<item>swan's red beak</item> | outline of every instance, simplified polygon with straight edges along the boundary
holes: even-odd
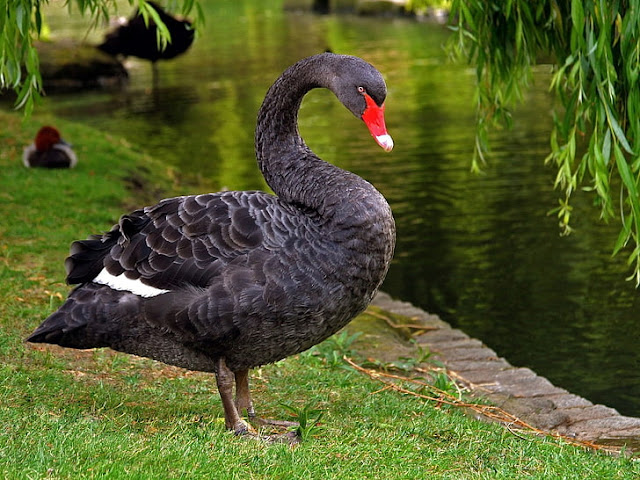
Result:
[[[361,117],[369,129],[370,132],[376,141],[384,150],[388,152],[392,150],[394,145],[393,141],[386,129],[384,117],[384,104],[379,107],[376,103],[368,94],[364,93],[364,95],[366,102],[366,108]]]

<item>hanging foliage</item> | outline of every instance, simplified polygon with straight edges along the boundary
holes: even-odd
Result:
[[[0,90],[11,89],[17,92],[16,108],[23,108],[28,115],[31,111],[41,91],[42,83],[39,68],[39,59],[33,42],[41,35],[44,22],[42,6],[48,3],[48,0],[0,0]],[[65,4],[71,14],[74,10],[89,18],[89,28],[108,21],[110,12],[116,5],[112,0],[67,0]],[[159,45],[166,45],[169,40],[170,35],[155,10],[148,5],[147,0],[129,0],[129,4],[138,8],[147,22],[151,19],[158,25]],[[199,5],[193,0],[173,0],[181,4],[181,13],[187,16],[195,5],[197,15],[196,24],[203,23],[203,15]]]
[[[593,191],[603,219],[618,218],[622,228],[613,249],[614,254],[627,246],[630,250],[629,261],[636,284],[640,286],[640,176],[640,91],[637,86],[640,69],[640,0],[491,0],[452,0],[451,15],[455,22],[451,48],[475,66],[477,79],[477,121],[476,146],[472,165],[475,170],[484,160],[488,150],[487,133],[497,123],[510,125],[509,108],[522,99],[522,92],[531,79],[532,68],[541,54],[552,58],[555,66],[550,85],[561,106],[554,115],[554,127],[550,137],[551,152],[545,160],[557,168],[556,185],[564,193],[555,211],[563,234],[570,233],[571,208],[570,199],[577,188]]]

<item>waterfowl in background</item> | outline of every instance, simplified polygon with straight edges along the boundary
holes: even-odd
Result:
[[[63,305],[35,330],[27,341],[51,343],[74,348],[108,347],[185,368],[215,373],[225,415],[226,427],[241,435],[252,429],[241,417],[244,409],[251,420],[255,415],[248,384],[248,370],[299,353],[331,336],[367,307],[387,273],[395,245],[395,225],[390,206],[373,185],[356,175],[323,161],[310,150],[299,135],[297,116],[304,95],[313,88],[328,88],[358,118],[363,120],[380,146],[388,152],[394,147],[383,117],[386,86],[381,74],[370,64],[357,57],[326,53],[303,59],[285,71],[270,88],[258,114],[255,148],[259,167],[275,195],[254,191],[234,191],[170,198],[122,217],[110,232],[73,243],[65,264],[69,284],[78,284]]]
[[[43,126],[38,132],[33,143],[24,149],[23,156],[23,162],[26,167],[59,168],[73,168],[77,163],[77,159],[76,155],[69,144],[62,140],[60,133],[55,127],[49,126]]]
[[[187,51],[193,42],[195,33],[191,22],[185,19],[178,19],[169,14],[161,7],[153,2],[147,2],[149,6],[155,10],[169,31],[171,39],[163,50],[158,44],[157,27],[153,19],[149,16],[149,24],[146,25],[142,14],[138,9],[130,19],[106,35],[104,42],[96,47],[100,50],[113,56],[134,56],[152,62],[154,81],[157,75],[156,61],[161,60],[168,60],[180,55]]]

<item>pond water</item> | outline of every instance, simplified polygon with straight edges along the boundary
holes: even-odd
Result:
[[[546,213],[557,204],[558,193],[553,191],[554,172],[542,164],[548,150],[553,101],[547,92],[550,67],[539,66],[524,104],[515,111],[513,130],[495,132],[492,138],[493,153],[482,175],[470,173],[470,159],[474,143],[473,70],[449,62],[442,46],[449,35],[446,28],[405,19],[320,16],[283,10],[281,1],[203,1],[208,23],[186,55],[159,66],[159,89],[152,93],[150,64],[133,59],[126,62],[131,78],[124,92],[88,92],[48,96],[40,108],[126,138],[150,154],[219,188],[247,189],[266,188],[254,161],[253,134],[256,113],[269,84],[288,66],[303,57],[326,50],[359,55],[378,67],[388,82],[387,125],[397,147],[387,155],[373,141],[363,125],[351,116],[328,92],[313,91],[304,102],[300,118],[303,137],[321,157],[357,173],[374,183],[391,202],[398,225],[397,255],[382,289],[438,315],[485,343],[516,366],[527,366],[572,392],[619,409],[621,413],[640,416],[640,340],[638,291],[628,282],[624,256],[610,257],[618,226],[599,223],[590,194],[575,195],[575,235],[560,238],[556,220]],[[86,21],[55,6],[48,17],[54,37],[86,38]],[[102,30],[88,34],[87,41],[98,41]],[[83,139],[69,139],[79,145]]]

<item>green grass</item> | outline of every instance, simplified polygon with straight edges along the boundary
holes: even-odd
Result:
[[[380,389],[381,385],[320,354],[306,353],[254,371],[251,380],[257,411],[267,417],[287,419],[291,411],[322,413],[321,425],[308,429],[308,438],[298,446],[268,444],[234,436],[225,430],[213,375],[185,371],[148,360],[104,350],[84,351],[26,345],[22,340],[58,305],[69,290],[64,284],[63,260],[71,241],[109,228],[126,209],[152,201],[158,190],[133,191],[125,185],[154,185],[166,192],[175,187],[175,175],[119,140],[78,125],[56,121],[69,141],[75,144],[80,158],[77,170],[55,172],[24,169],[20,162],[21,147],[28,143],[43,120],[35,118],[24,124],[19,116],[0,113],[0,169],[0,372],[0,478],[113,479],[185,478],[274,479],[309,478],[338,479],[485,479],[638,478],[640,467],[633,459],[612,457],[528,434],[515,435],[499,425],[474,421],[456,409],[436,408],[432,403]],[[338,337],[327,349],[332,352],[345,338]],[[356,348],[360,339],[346,347]]]

